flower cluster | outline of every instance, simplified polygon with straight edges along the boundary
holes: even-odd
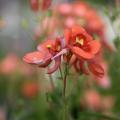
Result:
[[[42,43],[37,47],[37,51],[30,53],[24,56],[23,60],[28,63],[37,65],[40,67],[48,67],[49,64],[53,61],[55,61],[55,65],[51,68],[48,68],[48,74],[50,74],[56,71],[60,67],[62,59],[62,56],[65,62],[69,63],[70,66],[74,66],[74,68],[78,71],[76,72],[81,72],[87,74],[87,75],[91,72],[96,76],[101,77],[104,75],[104,71],[100,64],[96,61],[96,57],[99,52],[100,52],[101,46],[100,42],[96,40],[92,40],[94,39],[87,33],[85,29],[80,26],[73,26],[72,28],[66,29],[65,29],[63,37],[59,37],[53,40],[47,40]]]

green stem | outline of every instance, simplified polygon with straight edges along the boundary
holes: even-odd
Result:
[[[53,79],[51,74],[49,74],[49,77],[52,90],[55,90],[55,87]]]
[[[63,116],[63,120],[67,120],[67,109],[66,96],[66,86],[67,80],[68,68],[68,64],[66,62],[65,68],[63,82],[63,86],[64,84],[63,91],[63,100],[64,106],[64,110],[63,113],[64,111]]]
[[[66,89],[67,77],[68,69],[68,65],[66,63],[65,68],[64,76],[63,83],[64,81],[63,85],[64,83],[63,94],[64,98],[66,93]]]
[[[62,80],[63,80],[63,76],[61,67],[59,67],[60,75]]]

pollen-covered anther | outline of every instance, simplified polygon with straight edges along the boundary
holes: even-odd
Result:
[[[84,44],[84,39],[79,39],[77,36],[76,38],[76,43],[77,43],[83,46]]]
[[[52,48],[52,47],[49,43],[46,47],[49,49]]]

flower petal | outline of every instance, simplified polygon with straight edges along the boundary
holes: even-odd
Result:
[[[70,29],[65,29],[64,34],[66,42],[66,44],[69,44],[70,43],[71,31]]]
[[[83,61],[80,61],[79,65],[80,67],[80,69],[84,74],[89,75],[89,73],[88,69],[85,68],[85,65]]]
[[[59,58],[58,56],[55,60],[55,65],[51,68],[48,69],[47,73],[50,74],[51,74],[57,70],[60,66],[61,60],[61,55]]]
[[[91,59],[95,56],[94,55],[89,53],[90,52],[85,52],[85,51],[78,47],[71,47],[71,51],[79,58],[87,59]]]
[[[92,54],[94,54],[98,53],[101,47],[101,45],[99,41],[93,40],[94,41],[90,41],[89,43],[91,50],[90,50]]]
[[[80,72],[79,60],[76,60],[73,65],[76,72]]]
[[[104,70],[101,65],[98,64],[94,62],[91,63],[90,61],[88,64],[88,67],[90,70],[95,76],[100,77],[100,78],[104,76]]]
[[[61,47],[64,48],[66,47],[66,42],[65,38],[60,38],[59,40],[61,44]]]
[[[46,52],[49,45],[51,48],[55,46],[55,41],[53,40],[47,40],[37,46],[37,50],[39,51],[43,51],[46,50]]]
[[[76,55],[73,54],[70,59],[69,63],[70,65],[74,64],[77,59]]]
[[[51,62],[51,59],[52,55],[50,54],[46,54],[38,51],[34,51],[36,52],[28,53],[28,54],[24,56],[23,60],[28,63],[31,64],[35,64],[41,66],[39,67],[43,67],[47,65]]]
[[[92,38],[86,31],[83,27],[79,26],[73,26],[72,29],[72,34],[73,36],[80,35],[80,34],[84,36],[85,36],[86,40],[89,41],[94,40]]]
[[[52,60],[53,60],[62,55],[67,53],[68,51],[67,47],[66,49],[64,49],[62,50],[53,57],[52,56]]]
[[[39,64],[43,62],[43,54],[40,52],[37,51],[33,52],[26,54],[23,58],[24,61],[30,64]]]

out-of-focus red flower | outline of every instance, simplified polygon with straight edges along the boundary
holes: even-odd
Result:
[[[108,67],[106,63],[102,60],[101,61],[97,61],[101,64],[102,68],[104,68],[104,76],[100,78],[101,77],[94,76],[93,80],[94,78],[96,82],[99,86],[100,86],[104,88],[109,88],[111,86],[110,79],[108,73]]]
[[[73,6],[73,11],[72,11],[74,15],[82,17],[85,17],[87,12],[88,12],[89,6],[84,2],[76,2],[78,3],[74,3]]]
[[[69,4],[65,3],[63,4],[59,4],[61,5],[57,6],[58,12],[62,15],[67,15],[71,14],[72,10],[72,6]]]
[[[100,67],[101,65],[102,69],[98,69],[99,70],[101,70],[101,74],[98,74],[101,76],[103,76],[101,77],[97,76],[96,74],[92,75],[92,80],[94,80],[96,84],[104,88],[109,88],[111,86],[110,79],[108,73],[108,68],[107,64],[104,60],[103,57],[103,53],[101,52],[99,52],[99,55],[98,53],[94,59],[94,61],[95,61],[100,64]],[[104,76],[102,75],[103,73],[102,74],[102,70],[103,68],[104,70]]]
[[[71,28],[71,26],[75,25],[75,19],[72,17],[68,17],[65,21],[65,23],[66,27]]]
[[[11,54],[9,55],[4,59],[3,60],[1,63],[1,68],[0,68],[2,73],[5,74],[10,74],[14,72],[15,72],[16,68],[17,70],[17,66],[19,62],[19,61],[17,57],[18,56],[13,55],[15,54]]]
[[[39,0],[30,0],[30,4],[31,8],[34,12],[38,12],[39,8]]]
[[[42,0],[42,10],[45,10],[49,8],[52,2],[52,0]]]
[[[101,104],[102,100],[100,95],[97,91],[93,90],[88,90],[90,91],[86,91],[83,97],[83,104],[87,107],[93,110],[100,110],[101,108]]]
[[[28,98],[35,97],[39,92],[40,88],[38,84],[39,83],[33,82],[28,82],[24,83],[24,84],[22,88],[22,93],[24,97]]]

